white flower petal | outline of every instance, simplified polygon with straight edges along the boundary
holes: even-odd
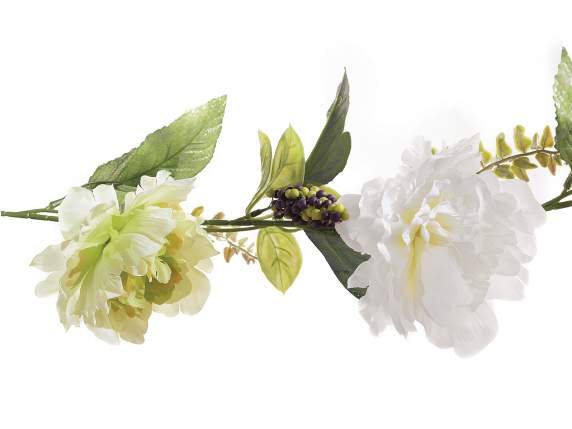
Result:
[[[88,216],[90,211],[96,204],[92,191],[79,187],[75,187],[70,189],[58,209],[59,223],[61,232],[65,239],[69,239],[78,234],[82,225]]]
[[[99,185],[93,189],[93,194],[96,204],[112,205],[118,207],[117,193],[112,185]]]

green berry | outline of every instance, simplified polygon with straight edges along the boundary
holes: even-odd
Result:
[[[350,217],[349,213],[347,210],[341,213],[341,217],[342,221],[347,221]]]
[[[301,191],[301,194],[305,197],[307,197],[309,192],[311,191],[306,187],[302,187],[300,193]]]
[[[289,188],[285,193],[286,198],[289,199],[296,199],[300,196],[300,192],[297,189],[293,188]]]
[[[318,221],[321,220],[321,211],[318,209],[312,209],[311,214],[310,216],[312,220]]]
[[[344,205],[340,203],[337,203],[330,206],[332,211],[342,214],[345,210],[345,209]]]

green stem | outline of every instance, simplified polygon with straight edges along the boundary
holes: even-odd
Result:
[[[207,233],[219,233],[236,232],[240,232],[257,230],[262,228],[264,227],[258,226],[254,226],[250,227],[242,227],[230,228],[222,227],[224,228],[216,227],[206,227],[204,228]]]
[[[560,152],[543,149],[537,149],[529,152],[521,153],[506,157],[485,166],[480,170],[476,173],[478,174],[510,161],[520,158],[527,157],[539,153],[545,153],[551,155],[556,155]]]
[[[571,195],[572,195],[572,190],[569,189],[572,187],[572,169],[564,183],[562,192],[556,197],[542,204],[542,207],[547,211],[556,210],[572,206],[572,202],[568,201],[566,202],[562,202],[563,199]]]
[[[544,207],[546,211],[557,210],[563,209],[565,208],[572,207],[572,201],[567,201],[558,203],[552,205],[547,208],[543,206]]]
[[[249,227],[254,226],[264,227],[273,226],[284,227],[303,228],[310,227],[305,225],[300,225],[291,221],[273,220],[245,219],[238,218],[233,220],[206,220],[202,225],[211,226],[226,226],[230,227],[243,226]]]
[[[255,218],[259,216],[268,210],[272,209],[271,208],[271,206],[269,206],[262,209],[255,210],[251,212],[244,216],[234,219],[235,221],[242,220],[251,219]]]
[[[53,216],[42,214],[37,210],[29,210],[27,211],[14,212],[6,211],[1,211],[0,216],[27,219],[58,222],[58,216]],[[46,210],[41,210],[44,211]]]

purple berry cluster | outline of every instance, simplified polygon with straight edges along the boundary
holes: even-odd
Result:
[[[273,192],[271,206],[275,219],[289,218],[294,222],[301,225],[307,224],[317,227],[332,227],[337,223],[349,219],[349,214],[343,205],[338,201],[336,196],[317,186],[306,186],[302,184],[281,189]]]

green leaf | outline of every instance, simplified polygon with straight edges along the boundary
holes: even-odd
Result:
[[[556,134],[556,148],[560,152],[562,159],[570,165],[572,165],[572,61],[564,47],[562,51],[561,59],[555,79],[554,88],[554,100],[556,111],[556,119],[557,123]]]
[[[525,129],[523,125],[518,125],[514,128],[513,139],[517,150],[523,153],[527,152],[532,146],[532,139],[531,139],[525,135]]]
[[[361,298],[366,293],[366,288],[348,288],[348,279],[360,264],[367,260],[369,256],[359,253],[348,247],[342,239],[334,229],[319,231],[314,231],[306,230],[307,236],[323,255],[337,278],[349,292],[357,298]]]
[[[304,173],[305,169],[304,158],[304,150],[303,145],[299,137],[290,125],[281,137],[275,151],[274,158],[272,163],[270,183],[267,190],[274,190],[297,184],[304,183]]]
[[[503,159],[511,155],[512,153],[512,149],[508,144],[506,141],[505,134],[503,133],[499,133],[496,139],[496,154],[499,159]]]
[[[268,188],[270,179],[272,159],[272,149],[270,140],[266,134],[259,130],[258,135],[260,143],[261,180],[257,191],[246,209],[246,214],[249,214],[258,201],[264,196]]]
[[[525,169],[521,168],[514,164],[510,166],[510,170],[514,175],[514,176],[523,181],[528,182],[529,182],[529,177]]]
[[[126,185],[137,186],[142,175],[154,176],[159,170],[169,170],[174,178],[179,179],[193,177],[201,171],[210,161],[213,155],[218,137],[221,131],[226,102],[226,95],[212,100],[196,109],[185,113],[169,125],[158,130],[147,136],[142,144],[121,156],[98,167],[89,180],[89,184],[110,183],[117,185]]]
[[[523,158],[519,158],[514,161],[513,162],[514,165],[522,169],[533,169],[537,168],[537,165],[530,161],[528,157],[521,157]]]
[[[284,231],[277,227],[269,227],[260,230],[258,234],[257,243],[257,254],[260,267],[267,278],[274,286],[278,290],[285,293],[293,283],[301,268],[302,262],[302,255],[298,244],[293,234]]]
[[[493,169],[493,173],[499,177],[505,179],[513,179],[515,174],[511,171],[510,166],[506,165],[499,165]]]
[[[306,162],[306,171],[305,182],[317,185],[327,184],[337,176],[344,169],[351,150],[351,137],[348,132],[344,132],[345,122],[349,106],[349,85],[346,72],[338,88],[335,99],[328,111],[326,124]]]
[[[549,126],[546,126],[543,131],[542,135],[540,139],[540,144],[541,148],[550,148],[554,146],[554,138],[553,138],[551,130]]]

